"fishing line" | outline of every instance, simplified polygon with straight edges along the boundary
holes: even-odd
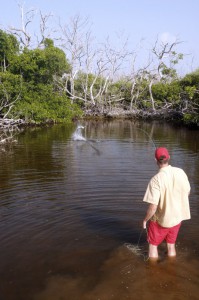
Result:
[[[142,236],[142,234],[144,230],[143,228],[140,233],[139,240],[138,238],[137,248],[139,248],[139,244]]]
[[[131,244],[129,243],[125,243],[125,245],[127,248],[128,249],[132,252],[137,255],[142,255],[140,251],[141,251],[141,250],[140,246],[139,246],[142,234],[144,229],[142,229],[140,233],[138,241],[136,245]]]
[[[149,139],[152,143],[155,149],[157,149],[157,147],[154,141],[150,135],[149,136],[148,132],[143,129],[142,129],[138,127],[135,127],[145,133]]]
[[[100,153],[99,149],[96,148],[90,141],[86,140],[84,141],[95,150],[98,156],[102,155],[101,154],[101,151]]]
[[[150,258],[148,256],[144,254],[142,250],[143,250],[140,246],[140,242],[142,235],[144,231],[145,230],[146,230],[146,234],[148,235],[147,228],[146,229],[142,228],[142,230],[141,230],[137,244],[135,245],[128,243],[125,244],[125,247],[134,254],[138,256],[142,256],[145,262]]]
[[[136,255],[141,256],[143,256],[144,260],[145,261],[146,261],[150,258],[149,257],[142,253],[141,252],[142,249],[141,248],[139,244],[140,244],[140,242],[144,229],[143,227],[142,230],[141,230],[137,244],[138,245],[126,244],[125,244],[128,249]],[[157,147],[153,139],[148,133],[148,132],[143,129],[142,129],[138,127],[135,127],[146,134],[145,135],[149,138],[149,139],[152,143],[155,149],[157,149]],[[146,233],[148,237],[147,227],[146,228],[145,227],[146,231]]]
[[[96,151],[97,155],[99,155],[102,153],[91,143],[93,142],[88,140],[84,137],[83,136],[81,130],[84,129],[84,126],[80,125],[76,128],[76,131],[74,132],[72,138],[73,136],[73,140],[78,141],[84,141],[86,143]]]

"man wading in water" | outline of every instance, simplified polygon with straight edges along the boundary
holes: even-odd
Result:
[[[190,191],[190,185],[187,176],[183,170],[169,165],[169,161],[170,157],[167,149],[162,147],[156,149],[155,154],[156,161],[160,171],[151,179],[148,185],[143,201],[149,203],[149,206],[143,221],[143,228],[146,229],[146,223],[150,220],[148,228],[147,238],[149,245],[149,259],[156,260],[158,259],[158,246],[165,240],[167,244],[168,252],[168,256],[172,257],[176,256],[175,244],[182,220],[190,219],[189,195]]]

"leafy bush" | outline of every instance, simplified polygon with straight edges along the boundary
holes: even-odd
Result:
[[[168,105],[173,108],[177,108],[180,101],[180,94],[181,88],[179,82],[175,80],[175,81],[166,84],[162,83],[158,83],[154,85],[152,89],[153,93],[154,100],[156,101],[156,105],[160,108],[163,106]]]
[[[17,118],[25,119],[26,122],[33,122],[37,123],[50,122],[66,122],[71,121],[72,118],[79,117],[82,115],[82,111],[80,109],[76,104],[72,104],[70,100],[64,95],[59,95],[58,93],[54,92],[51,85],[37,85],[37,90],[25,88],[23,90],[23,95],[22,100],[18,102],[13,110],[12,115]]]

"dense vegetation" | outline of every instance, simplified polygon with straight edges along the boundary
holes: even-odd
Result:
[[[53,39],[45,38],[34,48],[24,42],[22,38],[15,34],[0,30],[0,119],[20,119],[28,123],[64,122],[83,115],[120,115],[150,117],[172,118],[184,123],[199,126],[199,69],[182,78],[178,77],[175,67],[183,58],[183,54],[178,54],[174,49],[177,43],[163,45],[158,52],[156,44],[152,50],[152,52],[156,58],[156,67],[151,68],[151,63],[146,67],[118,77],[117,72],[124,59],[131,58],[130,53],[116,51],[107,44],[104,49],[96,50],[92,53],[89,49],[90,42],[88,38],[80,45],[80,39],[73,34],[78,32],[75,27],[70,30],[71,36],[62,28],[66,38],[60,47],[55,47]],[[170,58],[164,61],[165,52]]]
[[[45,40],[43,49],[38,49],[30,50],[25,48],[20,52],[19,44],[17,40],[13,35],[0,31],[0,63],[1,67],[0,78],[0,114],[1,118],[23,119],[27,123],[34,122],[38,123],[47,122],[58,122],[69,121],[73,118],[81,115],[81,111],[78,105],[71,102],[64,90],[60,90],[54,83],[54,76],[61,76],[65,72],[69,72],[70,66],[63,51],[56,47],[54,47],[53,41],[47,39]]]

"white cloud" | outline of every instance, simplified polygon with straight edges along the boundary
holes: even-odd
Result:
[[[167,43],[171,44],[169,43],[174,43],[177,39],[177,37],[173,35],[168,32],[163,32],[165,33],[160,34],[160,41],[165,44]]]

